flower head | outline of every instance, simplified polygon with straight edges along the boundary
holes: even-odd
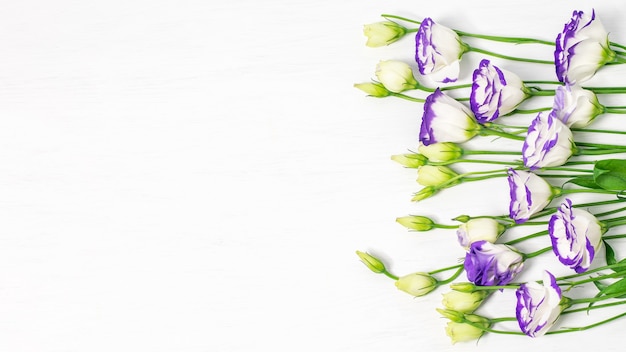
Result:
[[[477,120],[482,123],[492,121],[513,111],[526,99],[530,96],[522,80],[516,75],[508,71],[499,68],[491,64],[489,60],[483,59],[473,74],[473,82],[470,97],[470,106],[475,115]]]
[[[531,337],[538,337],[544,335],[555,323],[564,307],[561,304],[561,288],[557,285],[555,277],[549,272],[545,270],[543,280],[543,285],[536,282],[532,282],[523,284],[516,290],[517,303],[516,308],[516,317],[519,325],[522,332]]]
[[[425,165],[420,167],[417,172],[418,176],[417,181],[420,185],[425,186],[436,186],[434,187],[449,186],[458,183],[458,174],[451,169],[445,166],[437,166]]]
[[[439,143],[435,143],[428,145],[421,144],[418,148],[418,152],[420,153],[430,161],[437,162],[445,162],[453,160],[460,158],[463,154],[463,149],[456,144],[451,142],[443,142]]]
[[[463,313],[442,309],[437,309],[437,311],[450,320],[447,324],[446,329],[446,333],[451,339],[453,344],[460,342],[465,342],[479,339],[491,325],[490,321],[486,318],[475,314],[461,314]]]
[[[472,292],[465,292],[453,290],[443,295],[442,305],[447,309],[463,313],[470,313],[477,309],[482,303],[487,296],[488,292],[484,290],[479,290]]]
[[[567,85],[557,87],[552,110],[550,114],[553,115],[569,127],[576,128],[580,128],[585,127],[591,123],[596,117],[604,112],[604,108],[599,102],[595,93],[589,90],[584,89],[576,84],[572,85],[566,84]]]
[[[546,182],[543,178],[532,173],[524,171],[509,169],[508,176],[508,181],[510,192],[510,197],[509,214],[510,218],[515,220],[518,224],[527,221],[533,215],[542,210],[548,205],[555,195],[555,191],[551,185]]]
[[[400,290],[410,294],[417,297],[425,295],[437,288],[438,284],[437,280],[433,277],[426,273],[419,272],[400,277],[395,283],[396,287]]]
[[[461,41],[457,33],[451,29],[436,23],[430,18],[425,18],[421,23],[420,27],[416,35],[416,53],[415,58],[419,68],[420,73],[428,76],[435,81],[444,83],[457,81],[460,69],[459,62],[463,54],[468,51],[468,46]]]
[[[559,261],[579,273],[587,271],[590,267],[592,262],[602,243],[602,235],[604,231],[599,221],[590,213],[582,209],[572,207],[572,203],[570,199],[566,199],[559,207],[557,212],[550,218],[548,229],[552,244],[552,248]]]
[[[459,244],[467,250],[472,243],[478,241],[485,240],[489,242],[494,243],[497,239],[504,231],[505,227],[496,220],[489,218],[474,218],[460,225],[456,232]]]
[[[407,31],[405,27],[401,26],[394,22],[388,21],[384,21],[371,24],[365,25],[363,31],[365,36],[368,38],[366,44],[369,47],[379,47],[391,44],[404,36]]]
[[[434,228],[435,224],[430,218],[422,216],[411,215],[397,218],[396,221],[400,224],[412,230],[419,231],[428,231]]]
[[[591,78],[600,67],[613,60],[616,54],[609,47],[608,34],[602,25],[600,21],[595,18],[595,10],[590,16],[582,11],[574,11],[571,20],[564,27],[563,31],[557,36],[556,43],[556,49],[554,54],[557,78],[562,82],[572,84],[578,82],[582,82]]]
[[[388,60],[386,61],[380,61],[378,64],[375,72],[378,79],[389,91],[397,93],[407,90],[414,89],[417,87],[418,83],[414,77],[411,67],[404,62],[392,60]]]
[[[427,146],[439,142],[445,142],[462,143],[476,136],[479,132],[480,128],[471,110],[458,101],[446,95],[438,89],[426,98],[419,136],[421,143]]]
[[[545,167],[550,167],[563,165],[572,156],[575,149],[572,132],[566,125],[551,114],[547,114],[540,113],[532,122],[529,127],[522,149],[522,153],[524,165],[532,170]]]
[[[472,243],[465,257],[464,264],[468,280],[479,286],[490,286],[505,285],[512,281],[515,276],[522,270],[524,257],[512,247],[502,244],[494,244],[483,240]]]

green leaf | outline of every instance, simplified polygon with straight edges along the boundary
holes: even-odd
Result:
[[[626,278],[623,278],[607,286],[598,293],[595,297],[599,297],[607,295],[614,295],[622,293],[625,295],[623,295],[615,298],[621,298],[625,296],[626,296]],[[595,302],[591,302],[588,307],[589,309],[594,303]]]
[[[607,241],[604,241],[605,248],[606,260],[607,265],[612,265],[617,263],[616,259],[615,258],[615,253],[613,249],[608,243]]]
[[[594,177],[592,176],[579,176],[581,177],[576,177],[569,180],[564,184],[571,183],[572,183],[579,186],[587,188],[595,189],[599,189],[603,188],[601,187],[594,181]]]
[[[618,191],[626,190],[626,159],[607,159],[598,161],[594,164],[593,177],[596,184],[602,188],[607,190]]]
[[[603,284],[599,281],[593,281],[593,283],[600,292],[606,288],[608,286],[604,284]]]

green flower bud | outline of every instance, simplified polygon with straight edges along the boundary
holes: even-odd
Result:
[[[354,87],[359,89],[368,94],[368,96],[377,97],[385,97],[390,95],[390,93],[382,84],[378,83],[362,83],[358,84],[354,84]]]
[[[464,321],[464,314],[453,310],[436,308],[436,311],[440,313],[443,317],[448,319],[454,322],[460,323]]]
[[[438,285],[437,279],[426,273],[419,272],[400,277],[395,283],[396,287],[401,290],[414,296],[422,296],[427,294],[434,290]]]
[[[364,264],[372,271],[375,273],[382,273],[386,272],[386,270],[385,266],[380,260],[373,256],[367,253],[356,251],[356,253]]]
[[[430,197],[435,194],[438,190],[436,187],[432,186],[427,186],[422,189],[413,195],[412,201],[420,201]]]
[[[365,25],[363,31],[364,34],[368,39],[365,46],[372,47],[379,47],[391,44],[404,36],[407,31],[405,27],[401,26],[394,22],[387,21]]]
[[[420,185],[427,186],[434,186],[438,187],[448,183],[453,184],[459,181],[449,182],[459,176],[459,175],[451,169],[445,166],[437,166],[425,165],[418,169],[418,176],[417,181]]]
[[[464,223],[468,222],[471,218],[470,216],[466,215],[461,215],[452,219],[452,220],[457,221],[463,223]]]
[[[395,155],[391,156],[391,159],[406,167],[411,168],[418,168],[424,165],[428,162],[427,158],[420,154],[404,154],[402,155]]]
[[[429,218],[422,216],[414,216],[410,216],[400,217],[396,219],[398,223],[410,229],[417,231],[428,231],[434,228],[435,223]]]
[[[450,284],[450,288],[456,291],[470,293],[476,291],[476,285],[472,283],[468,282],[463,282],[465,283],[456,283]]]
[[[436,162],[445,162],[453,160],[458,159],[463,155],[463,149],[456,144],[451,142],[441,142],[437,143],[434,143],[427,146],[422,144],[418,147],[418,151],[426,157],[431,161]]]
[[[415,89],[418,85],[418,83],[414,77],[413,72],[410,66],[404,62],[392,60],[388,60],[386,61],[380,61],[375,72],[379,82],[385,86],[389,90],[396,93],[399,93],[406,90]]]
[[[485,332],[484,329],[489,328],[491,324],[487,318],[481,316],[470,314],[466,314],[464,317],[464,321],[468,321],[479,325],[483,329],[461,322],[449,321],[446,327],[446,333],[451,339],[453,344],[460,342],[471,341],[479,339]]]
[[[476,291],[469,293],[453,290],[443,295],[442,303],[447,309],[452,310],[463,313],[471,313],[479,307],[482,303],[488,294],[488,292],[484,290]]]

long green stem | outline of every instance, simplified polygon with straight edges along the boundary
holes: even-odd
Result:
[[[452,276],[445,280],[441,281],[438,282],[438,285],[444,285],[449,283],[453,281],[464,271],[464,267],[462,265]]]
[[[475,52],[491,56],[509,60],[533,63],[545,64],[554,65],[554,61],[542,60],[526,58],[515,57],[501,54],[493,52],[487,50],[474,47],[469,47],[468,45],[469,51]]]
[[[524,256],[525,259],[529,259],[535,257],[551,250],[552,250],[552,246],[550,246],[541,249],[537,251],[526,254]]]
[[[545,231],[540,231],[533,234],[529,235],[519,238],[506,242],[503,244],[509,245],[513,245],[530,239],[547,235],[549,233],[548,230],[543,230]]]
[[[463,264],[459,264],[457,265],[451,266],[439,269],[429,272],[428,273],[429,275],[433,275],[438,273],[455,269],[464,268]]]

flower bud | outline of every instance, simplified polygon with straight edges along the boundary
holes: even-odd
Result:
[[[435,194],[438,190],[436,187],[432,186],[428,186],[421,189],[421,190],[414,194],[413,198],[410,200],[415,201],[420,201],[428,198]]]
[[[484,329],[489,328],[491,324],[487,318],[472,314],[466,314],[464,318],[466,322],[468,321],[477,324],[483,328],[483,329],[471,325],[467,323],[461,323],[452,321],[448,322],[446,329],[446,333],[451,339],[453,344],[460,342],[471,341],[479,339],[485,332]]]
[[[453,179],[457,178],[459,175],[451,169],[445,166],[439,166],[423,165],[418,171],[418,176],[417,181],[420,185],[427,186],[434,186],[438,187],[449,183],[451,185],[459,181],[453,181]]]
[[[406,33],[406,28],[397,24],[397,23],[389,21],[384,21],[371,24],[365,25],[363,31],[364,34],[368,39],[365,46],[372,47],[379,47],[391,44],[403,37]]]
[[[396,287],[401,290],[414,296],[422,296],[427,294],[435,289],[438,285],[437,280],[433,277],[426,273],[419,272],[400,277],[395,283]]]
[[[461,292],[470,293],[476,291],[476,285],[472,283],[468,282],[465,282],[461,283],[454,283],[449,286],[453,290]]]
[[[378,83],[361,83],[359,84],[354,84],[354,87],[359,89],[368,94],[368,96],[377,97],[379,98],[388,96],[391,94],[390,93],[382,84]]]
[[[406,216],[404,217],[400,217],[396,219],[398,223],[412,230],[419,231],[428,231],[434,228],[434,222],[429,218],[422,216]]]
[[[452,219],[452,220],[457,221],[463,223],[464,223],[468,222],[471,218],[470,216],[466,215],[461,215]]]
[[[469,293],[453,290],[443,295],[442,304],[448,309],[463,313],[471,313],[480,306],[488,294],[488,292],[484,290],[480,290]]]
[[[404,154],[402,155],[395,155],[391,156],[391,159],[408,168],[418,168],[424,165],[428,162],[428,159],[424,156],[420,154]]]
[[[460,225],[456,233],[459,244],[467,250],[472,243],[477,241],[484,240],[494,243],[505,230],[505,226],[493,219],[489,218],[474,218]]]
[[[367,253],[356,251],[356,253],[364,264],[373,272],[376,273],[382,273],[386,272],[386,270],[385,266],[380,260],[373,256]]]
[[[453,160],[460,158],[463,154],[463,149],[456,144],[451,142],[440,142],[427,145],[421,144],[418,148],[419,153],[423,155],[431,161],[436,162],[445,162]]]
[[[464,314],[460,312],[454,311],[456,310],[444,309],[436,308],[436,311],[440,313],[443,317],[448,319],[454,322],[460,323],[464,321]]]
[[[415,89],[418,85],[418,83],[414,77],[413,72],[410,66],[404,62],[392,60],[385,61],[380,61],[377,66],[375,73],[380,83],[381,83],[389,90],[396,93],[399,93],[406,90]]]

